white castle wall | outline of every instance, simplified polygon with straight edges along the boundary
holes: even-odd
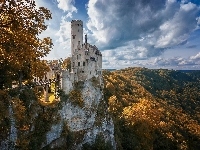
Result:
[[[87,35],[85,35],[85,43],[83,43],[83,22],[80,20],[72,20],[71,23],[71,53],[72,55],[70,59],[71,59],[71,72],[68,71],[70,70],[62,70],[58,61],[54,64],[50,66],[51,70],[46,75],[43,79],[43,81],[49,81],[49,79],[54,79],[56,74],[60,74],[60,71],[62,75],[61,84],[61,89],[63,89],[67,94],[71,90],[74,82],[83,81],[87,80],[95,76],[95,77],[102,76],[102,55],[101,53],[96,46],[90,45],[87,41]],[[36,82],[39,82],[40,80],[39,78],[35,78]]]
[[[67,93],[68,93],[72,86],[73,82],[84,81],[89,79],[95,76],[95,77],[102,76],[102,55],[101,53],[96,46],[93,46],[88,43],[87,42],[87,37],[86,35],[85,43],[83,43],[83,22],[80,20],[72,20],[71,23],[71,54],[72,52],[71,59],[71,73],[63,71],[62,80],[62,89]]]

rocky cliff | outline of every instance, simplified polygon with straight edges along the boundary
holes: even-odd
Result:
[[[20,91],[15,91],[15,94],[10,95],[15,98],[8,99],[12,105],[12,109],[13,113],[10,113],[12,121],[7,128],[9,134],[3,138],[0,142],[0,149],[16,149],[14,148],[24,149],[86,149],[90,147],[98,145],[107,149],[116,149],[114,135],[114,125],[112,119],[109,115],[107,109],[107,105],[104,99],[102,90],[102,86],[98,84],[99,79],[95,77],[89,80],[78,82],[73,84],[73,89],[67,94],[61,91],[61,98],[60,102],[57,102],[47,105],[37,100],[36,96],[29,97],[35,93],[29,89],[25,89],[20,92],[20,94],[16,94]],[[13,134],[13,128],[15,128],[15,134]],[[13,125],[13,119],[15,123]]]
[[[89,80],[84,82],[80,82],[75,85],[73,90],[69,94],[69,99],[62,98],[62,107],[58,112],[61,117],[61,121],[57,124],[53,126],[46,136],[46,141],[45,145],[49,145],[51,148],[58,147],[62,147],[63,143],[67,142],[65,136],[61,136],[64,130],[69,130],[73,134],[74,132],[73,139],[75,140],[72,140],[73,144],[72,149],[82,149],[83,144],[94,144],[95,140],[98,136],[102,136],[106,143],[110,143],[111,147],[115,150],[114,129],[114,125],[112,119],[109,115],[107,111],[107,105],[103,98],[103,93],[100,86],[96,86],[95,81]]]

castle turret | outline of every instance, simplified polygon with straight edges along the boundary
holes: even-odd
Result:
[[[83,22],[80,20],[72,20],[71,23],[71,54],[73,55],[76,49],[80,49],[82,47],[83,41]]]

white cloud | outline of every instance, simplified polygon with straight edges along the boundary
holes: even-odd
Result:
[[[59,47],[63,50],[67,52],[68,52],[68,54],[70,53],[71,45],[71,36],[70,38],[71,32],[71,22],[67,21],[66,18],[67,17],[62,17],[61,19],[60,28],[59,30],[55,35],[59,38],[55,41],[59,43]]]
[[[158,38],[156,44],[155,42],[155,47],[158,48],[165,48],[175,46],[184,42],[187,40],[191,32],[195,30],[197,26],[197,22],[196,19],[197,15],[200,10],[195,4],[191,3],[186,3],[188,4],[182,4],[180,5],[180,9],[174,14],[173,18],[165,22],[160,26],[160,30],[158,31],[160,35]]]
[[[200,62],[200,52],[194,56],[191,56],[190,59],[193,60],[199,60]]]
[[[57,0],[58,8],[68,13],[66,15],[61,17],[60,25],[58,30],[55,34],[56,40],[53,42],[56,43],[56,46],[54,46],[54,53],[56,58],[60,58],[66,56],[64,57],[69,57],[71,52],[71,36],[70,38],[71,32],[71,22],[67,20],[69,19],[67,18],[73,18],[73,14],[74,12],[77,13],[78,9],[74,6],[75,2],[74,0]]]
[[[130,51],[127,51],[123,52],[125,54],[122,54],[122,51],[121,52],[113,50],[104,50],[103,53],[104,60],[103,61],[103,68],[113,68],[117,69],[129,67],[139,67],[137,66],[157,69],[161,68],[174,69],[183,69],[187,70],[194,69],[200,69],[200,53],[196,54],[196,55],[185,58],[183,57],[173,57],[171,58],[157,57],[138,60],[133,56],[135,55],[130,54]]]
[[[195,56],[191,56],[186,58],[179,57],[167,58],[167,59],[160,57],[155,58],[151,65],[155,67],[170,68],[187,69],[200,69],[200,53],[196,54]]]
[[[58,4],[58,8],[59,8],[66,12],[77,12],[77,9],[74,5],[75,1],[73,0],[57,0]]]
[[[154,56],[159,56],[165,49],[182,44],[187,41],[191,34],[196,28],[199,22],[198,15],[200,12],[200,10],[198,6],[190,2],[185,1],[179,2],[175,0],[169,0],[163,1],[153,0],[145,1],[147,0],[140,1],[142,0],[128,0],[124,1],[120,0],[89,0],[87,12],[89,17],[87,24],[88,29],[91,31],[91,35],[93,38],[93,43],[97,45],[100,49],[105,50],[114,50],[116,54],[115,57],[117,59],[126,59],[130,60],[141,59],[147,59]]]

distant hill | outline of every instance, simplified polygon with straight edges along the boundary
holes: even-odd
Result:
[[[117,69],[103,69],[103,71],[115,71]]]
[[[131,68],[113,71],[104,71],[104,82],[105,86],[104,91],[104,95],[105,99],[109,105],[109,110],[114,119],[115,127],[115,135],[118,149],[200,149],[200,71],[180,71],[161,69]]]

